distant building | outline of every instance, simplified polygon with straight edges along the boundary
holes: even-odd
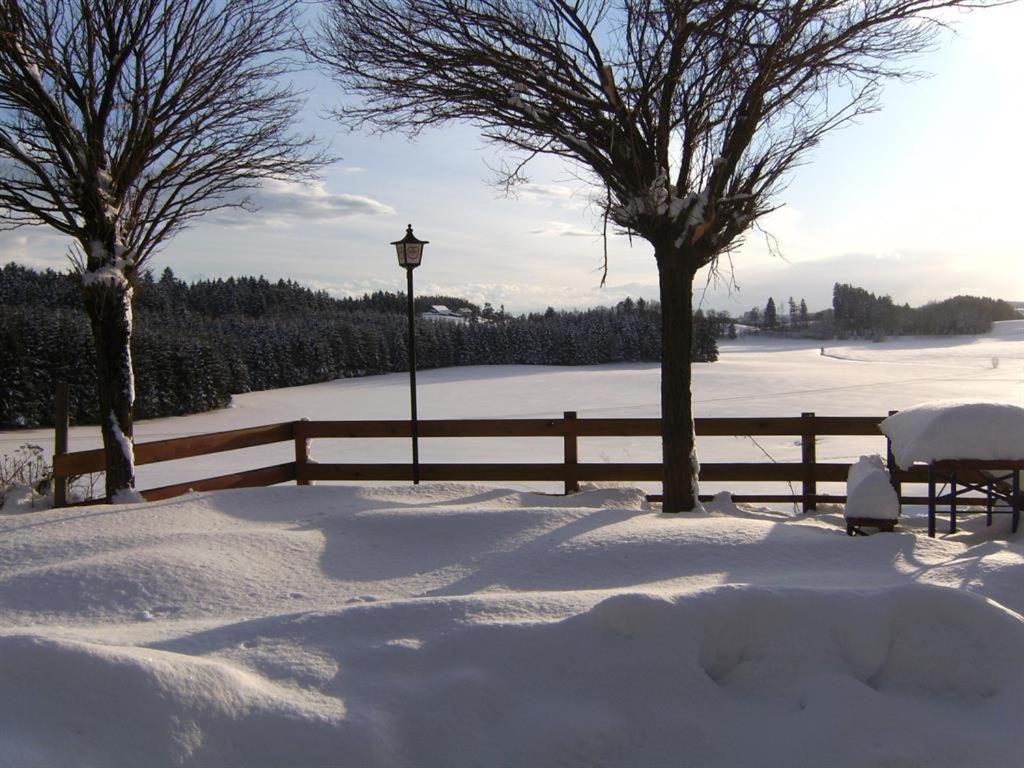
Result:
[[[465,309],[453,311],[444,305],[433,305],[429,311],[420,314],[421,318],[437,321],[449,322],[466,323],[470,321],[471,313]]]

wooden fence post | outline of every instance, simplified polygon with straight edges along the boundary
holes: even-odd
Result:
[[[886,466],[890,478],[890,482],[896,493],[900,504],[902,504],[902,484],[896,475],[900,470],[896,463],[895,457],[892,448],[892,444],[890,439],[886,436]],[[888,414],[890,417],[898,412],[891,409]]]
[[[54,466],[56,462],[56,457],[67,453],[69,445],[69,385],[65,382],[61,382],[56,385],[55,402]],[[53,479],[53,503],[56,508],[67,506],[68,477],[63,476],[57,476],[55,471]]]
[[[802,420],[801,443],[804,478],[802,483],[803,509],[805,514],[816,510],[816,499],[814,498],[817,494],[816,481],[816,445],[815,412],[804,412],[800,415]]]
[[[307,486],[311,484],[309,480],[304,478],[304,470],[309,460],[309,442],[302,428],[303,422],[308,422],[308,419],[304,418],[293,423],[293,428],[295,435],[294,439],[296,482],[297,486]]]
[[[568,495],[579,491],[579,482],[570,466],[578,464],[578,450],[576,426],[574,422],[577,418],[577,411],[567,411],[563,413],[564,461],[568,473],[572,473],[572,478],[567,474],[564,484],[564,493]]]

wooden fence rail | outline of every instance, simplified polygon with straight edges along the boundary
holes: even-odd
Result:
[[[264,486],[287,482],[307,485],[315,481],[410,481],[413,467],[407,463],[316,463],[309,459],[308,442],[313,439],[410,438],[410,423],[405,420],[347,421],[318,421],[302,420],[193,436],[139,443],[135,447],[136,464],[142,465],[284,442],[294,443],[294,461],[141,491],[147,501],[166,499],[192,491]],[[419,421],[419,438],[489,438],[534,437],[561,438],[564,449],[561,463],[420,463],[420,478],[429,481],[560,482],[566,494],[578,491],[580,481],[662,482],[664,469],[660,463],[583,463],[578,460],[580,438],[660,436],[660,418],[578,418],[576,412],[565,412],[562,418],[426,420]],[[733,495],[737,502],[801,503],[805,511],[813,511],[818,503],[845,503],[845,495],[818,493],[818,483],[844,483],[851,464],[818,462],[815,442],[822,436],[881,436],[878,426],[885,416],[833,417],[805,413],[798,417],[737,418],[731,417],[697,418],[695,424],[697,436],[799,436],[802,460],[796,462],[711,463],[701,465],[702,481],[800,483],[800,493]],[[70,477],[104,470],[103,450],[61,452],[59,439],[53,463],[56,481],[62,488]],[[927,470],[897,470],[887,449],[895,489],[900,493],[904,483],[927,483]],[[926,503],[926,496],[901,496],[904,503]]]

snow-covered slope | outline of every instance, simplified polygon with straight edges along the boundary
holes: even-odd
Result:
[[[1004,336],[1024,338],[1024,319],[1019,320],[1013,320],[1001,321],[993,323],[992,336]]]
[[[596,489],[567,499],[482,487],[435,484],[415,488],[293,487],[199,494],[169,502],[0,516],[0,766],[95,767],[175,766],[469,768],[479,766],[700,766],[1003,766],[1017,763],[1017,721],[1024,702],[1024,622],[1024,559],[1016,538],[1006,542],[1005,523],[936,540],[908,533],[848,539],[836,512],[810,519],[716,502],[707,515],[672,517],[648,510],[638,489]]]

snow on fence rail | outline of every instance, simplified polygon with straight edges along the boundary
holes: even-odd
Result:
[[[411,438],[409,420],[317,421],[302,420],[193,436],[138,443],[135,447],[136,464],[149,464],[289,441],[295,442],[295,461],[141,491],[148,501],[171,498],[187,492],[273,485],[292,481],[304,486],[314,481],[411,481],[411,463],[316,463],[308,459],[309,439]],[[577,418],[575,412],[565,412],[560,419],[464,419],[420,420],[419,438],[560,437],[563,441],[563,461],[556,463],[420,463],[420,478],[425,481],[562,482],[566,494],[578,491],[580,481],[662,482],[663,465],[659,463],[583,463],[578,460],[578,442],[581,438],[661,436],[660,418]],[[800,483],[800,493],[734,495],[736,502],[801,503],[805,511],[815,510],[817,503],[845,503],[845,495],[818,494],[818,482],[845,482],[851,464],[817,462],[816,438],[820,436],[882,436],[878,426],[885,416],[831,417],[805,413],[798,417],[716,417],[695,419],[697,436],[800,436],[802,450],[800,462],[711,463],[701,465],[702,481]],[[63,492],[69,477],[104,470],[103,449],[61,453],[59,434],[53,463],[56,487]],[[925,504],[928,497],[902,496],[902,483],[927,483],[926,469],[898,470],[886,444],[894,485],[903,503]]]

